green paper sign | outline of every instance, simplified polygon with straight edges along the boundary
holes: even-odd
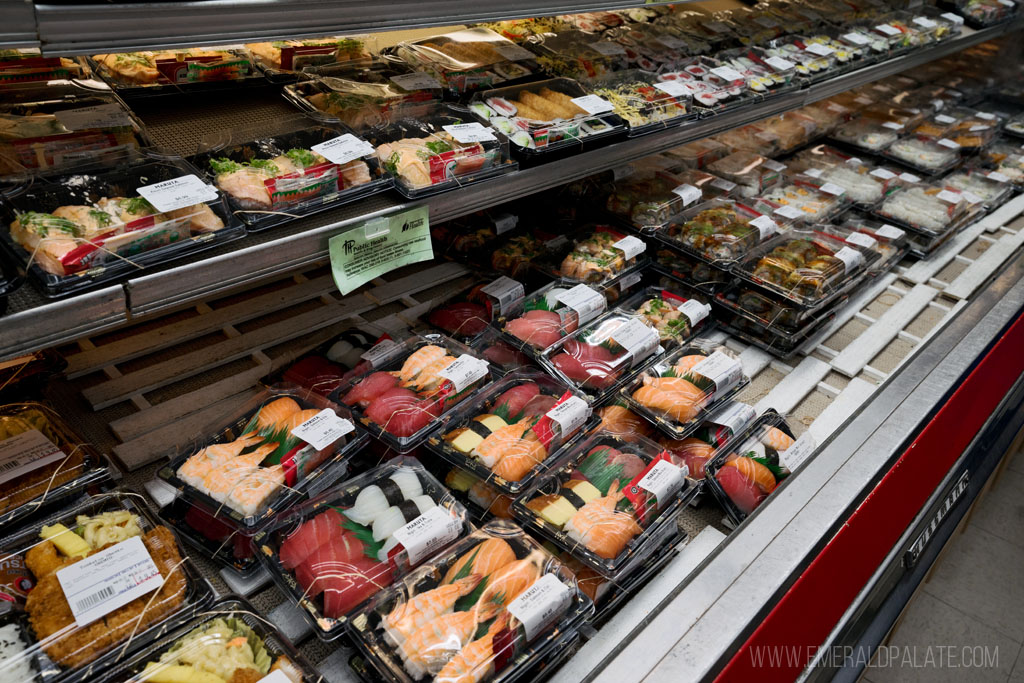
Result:
[[[342,295],[346,295],[369,281],[395,269],[414,263],[432,259],[433,254],[429,228],[429,212],[427,207],[420,206],[391,215],[368,220],[329,239],[329,249],[333,278]]]

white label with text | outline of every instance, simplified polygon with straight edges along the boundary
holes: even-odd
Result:
[[[347,133],[311,147],[312,151],[324,157],[333,164],[345,164],[354,160],[374,153],[374,147],[368,143],[351,134]]]
[[[671,191],[683,200],[684,206],[700,201],[702,197],[702,193],[700,189],[690,184],[683,184],[676,187]]]
[[[400,354],[402,347],[394,341],[389,339],[383,339],[365,352],[361,354],[361,358],[369,362],[372,368],[376,368],[389,361],[395,358]]]
[[[877,246],[877,240],[874,238],[864,233],[858,232],[852,232],[846,239],[846,241],[852,244],[869,249],[875,249]]]
[[[458,538],[463,526],[461,521],[450,508],[439,505],[427,511],[393,532],[393,536],[407,551],[410,564],[414,565],[423,559],[432,555],[441,548]]]
[[[638,487],[656,497],[658,510],[665,507],[678,493],[683,487],[685,480],[685,474],[679,467],[666,460],[659,460],[651,468],[637,483]]]
[[[354,431],[354,426],[352,422],[337,415],[330,409],[324,409],[291,430],[292,435],[308,443],[317,451],[323,450],[348,433]]]
[[[614,107],[612,103],[596,95],[585,95],[587,96],[576,97],[571,99],[572,103],[585,111],[589,114],[594,115],[613,111]]]
[[[612,248],[618,249],[623,252],[624,258],[628,261],[632,260],[641,254],[645,252],[647,244],[644,241],[632,235],[628,235],[611,244]]]
[[[741,362],[720,351],[716,351],[692,367],[690,374],[698,374],[713,381],[715,385],[717,394],[724,394],[739,383],[743,378]]]
[[[524,627],[528,641],[539,635],[543,630],[568,609],[572,601],[573,592],[552,573],[548,573],[540,578],[508,604],[507,609]]]
[[[0,484],[13,480],[30,471],[61,460],[68,456],[36,429],[32,429],[0,441]]]
[[[778,227],[777,223],[767,216],[762,215],[750,221],[750,224],[757,228],[759,230],[760,240],[763,241],[778,232]]]
[[[599,293],[586,285],[581,284],[575,286],[567,291],[557,295],[556,299],[576,312],[578,316],[578,327],[596,317],[606,309],[606,299]]]
[[[217,190],[210,185],[205,183],[194,174],[190,174],[147,186],[138,187],[136,191],[160,212],[168,212],[206,202],[216,200],[218,196]]]
[[[54,112],[54,116],[61,125],[69,131],[103,128],[113,128],[131,126],[132,122],[127,112],[119,104],[105,104],[95,106],[72,109],[67,109]]]
[[[845,246],[835,253],[836,258],[843,262],[845,270],[848,274],[853,271],[864,263],[864,257],[860,251]]]
[[[443,86],[432,76],[423,72],[415,72],[413,73],[396,75],[390,78],[391,81],[403,89],[409,91],[435,89],[439,89]]]
[[[471,123],[444,125],[443,129],[450,134],[457,141],[464,144],[492,141],[497,140],[493,132],[477,122],[471,122]]]
[[[612,332],[611,337],[614,342],[627,350],[632,359],[632,365],[635,366],[655,352],[658,346],[659,338],[658,332],[636,318],[632,318]]]
[[[806,461],[808,457],[814,453],[816,446],[814,439],[809,432],[805,432],[802,436],[797,439],[790,448],[783,451],[778,452],[780,462],[788,469],[793,472]]]
[[[683,314],[690,322],[691,327],[694,327],[710,315],[711,309],[709,305],[692,298],[681,303],[677,306],[677,310]]]
[[[525,298],[525,288],[521,283],[506,276],[501,276],[482,288],[482,292],[494,298],[497,302],[497,308],[496,315],[500,316],[507,314],[516,307]]]
[[[556,405],[544,414],[559,425],[561,434],[564,438],[574,433],[584,425],[591,412],[589,405],[586,401],[577,396],[571,396]]]
[[[487,375],[489,365],[487,361],[469,355],[464,354],[438,373],[440,376],[451,381],[457,393],[462,391]]]

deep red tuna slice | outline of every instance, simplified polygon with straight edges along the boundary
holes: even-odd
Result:
[[[505,391],[496,399],[493,405],[492,412],[496,412],[503,406],[510,419],[516,419],[523,411],[526,405],[540,393],[538,385],[534,382],[524,382]]]
[[[376,372],[366,377],[351,389],[341,401],[347,405],[359,405],[366,408],[372,401],[397,385],[399,379],[387,372]]]
[[[749,514],[762,502],[767,495],[751,480],[746,477],[735,467],[722,467],[716,474],[716,478],[724,491],[742,512]]]
[[[383,588],[391,584],[392,580],[389,565],[367,559],[347,563],[339,563],[331,576],[323,580],[326,584],[323,594],[324,606],[324,615],[331,618],[338,618],[350,612],[365,600]]]
[[[489,320],[487,308],[480,304],[465,302],[461,302],[446,305],[432,311],[428,317],[428,323],[452,335],[467,336],[474,336],[482,332],[487,327]]]
[[[439,416],[441,407],[435,399],[420,399],[416,393],[410,390],[396,387],[383,393],[366,408],[367,417],[390,433],[403,437],[412,435],[428,424],[432,420]]]
[[[544,414],[552,408],[558,402],[559,398],[554,396],[541,394],[531,398],[524,407],[522,413],[523,417],[540,415]]]
[[[532,320],[524,317],[513,320],[506,324],[506,331],[513,336],[538,348],[544,349],[557,342],[562,336],[561,323],[544,320]]]

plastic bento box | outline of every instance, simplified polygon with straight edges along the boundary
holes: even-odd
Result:
[[[348,389],[341,387],[331,396],[351,408],[359,423],[377,438],[399,453],[406,453],[424,442],[432,432],[443,424],[443,419],[460,402],[475,395],[477,391],[491,381],[489,365],[467,346],[443,335],[429,334],[410,338],[401,343],[396,351],[370,373],[365,374]]]
[[[712,295],[721,288],[733,281],[734,277],[726,266],[716,267],[685,252],[666,245],[659,245],[655,255],[654,271],[677,282],[685,284],[706,295]]]
[[[694,106],[707,111],[722,111],[758,99],[759,95],[751,90],[746,77],[742,73],[712,57],[700,56],[688,58],[680,62],[678,70],[661,72],[659,79],[664,82],[678,82],[684,84],[693,94]]]
[[[884,221],[894,222],[917,233],[932,237],[939,237],[955,231],[970,217],[970,203],[961,193],[947,189],[940,181],[930,185],[921,184],[909,185],[893,193],[873,212]]]
[[[151,644],[154,640],[207,607],[214,595],[211,588],[181,549],[173,533],[154,518],[141,495],[123,490],[85,498],[44,520],[25,526],[2,541],[0,552],[21,577],[15,584],[34,585],[26,595],[17,593],[7,596],[14,605],[0,616],[8,645],[0,662],[0,675],[4,680],[78,682],[101,679],[110,666]],[[116,577],[127,561],[136,568],[130,594]]]
[[[685,55],[700,53],[699,41],[695,41],[687,35],[668,27],[632,24],[611,33],[613,40],[623,48],[630,68],[636,68],[652,72],[664,72],[677,69]]]
[[[845,190],[845,195],[851,203],[858,207],[869,210],[905,182],[897,172],[865,161],[859,158],[846,155],[826,145],[820,145],[787,161],[789,169],[800,172],[822,183],[831,183]]]
[[[707,171],[735,183],[739,186],[737,191],[740,196],[747,197],[752,197],[757,195],[781,181],[786,165],[759,154],[745,151],[737,151],[706,166]]]
[[[846,188],[823,178],[798,174],[788,178],[787,182],[781,183],[758,197],[748,201],[750,207],[783,223],[790,222],[825,221],[843,212],[849,205]]]
[[[629,135],[634,136],[669,127],[697,117],[691,105],[692,96],[686,84],[661,81],[655,73],[636,70],[625,70],[599,77],[587,83],[590,92],[613,104],[615,114],[624,119],[629,128]]]
[[[535,358],[539,352],[552,346],[565,336],[575,331],[604,312],[608,305],[607,295],[602,288],[556,280],[527,296],[524,302],[524,311],[521,316],[499,321],[496,326],[501,332],[506,341]]]
[[[205,173],[205,178],[223,192],[237,215],[245,222],[250,231],[263,230],[289,222],[300,216],[311,215],[388,189],[393,183],[392,177],[385,172],[372,146],[342,126],[314,115],[277,119],[265,126],[249,126],[205,137],[200,146],[200,151],[191,161]]]
[[[630,223],[633,228],[645,234],[651,234],[665,226],[688,206],[707,200],[729,197],[736,189],[737,184],[703,171],[692,169],[676,171],[659,170],[641,171],[611,185],[604,190],[607,194],[605,208],[614,215]]]
[[[420,319],[424,324],[466,344],[472,345],[476,338],[488,329],[493,321],[510,317],[520,313],[525,299],[525,289],[523,284],[504,275],[494,279],[478,278],[464,288],[449,300],[436,307]]]
[[[177,677],[201,680],[216,675],[219,680],[264,680],[254,678],[260,676],[296,683],[321,683],[325,680],[308,661],[278,630],[249,603],[240,596],[227,595],[171,633],[165,634],[160,642],[152,645],[121,663],[107,674],[106,680],[119,683],[139,683]]]
[[[375,38],[370,35],[350,35],[300,40],[283,40],[268,42],[246,44],[246,48],[255,61],[262,69],[267,79],[274,83],[291,82],[310,70],[325,66],[354,66],[370,63],[375,45]]]
[[[902,259],[907,250],[907,236],[905,231],[897,227],[854,215],[848,215],[830,225],[820,225],[815,227],[816,230],[834,235],[846,241],[879,251],[880,258],[872,264],[868,264],[868,275],[875,277],[889,271]]]
[[[730,334],[779,358],[786,359],[793,357],[809,339],[825,328],[836,317],[835,307],[830,307],[809,317],[797,328],[786,328],[780,325],[765,324],[755,315],[748,315],[745,310],[726,305],[718,307],[715,314],[723,329]],[[840,305],[846,299],[842,298],[839,301]]]
[[[717,267],[727,267],[752,249],[780,231],[778,222],[770,217],[734,200],[717,199],[689,208],[682,213],[669,225],[655,234],[657,238],[670,246],[688,253]]]
[[[157,475],[220,519],[250,535],[297,501],[316,493],[346,475],[350,456],[367,441],[366,435],[356,427],[350,411],[311,391],[287,385],[277,385],[261,392],[233,415],[228,422],[210,425],[205,435],[183,453],[175,454]]]
[[[562,77],[585,80],[627,68],[626,50],[617,44],[606,41],[598,41],[596,35],[573,30],[562,32],[536,35],[528,44],[537,55],[536,60],[545,73],[552,77]],[[601,42],[596,48],[594,42]]]
[[[726,65],[741,73],[745,77],[748,86],[754,93],[777,93],[787,91],[800,85],[796,79],[797,64],[784,58],[770,55],[762,47],[748,46],[718,53],[716,57]]]
[[[79,292],[133,274],[145,272],[145,266],[162,264],[245,235],[241,224],[232,214],[223,195],[213,187],[202,182],[199,171],[180,158],[132,151],[23,185],[4,197],[0,209],[6,229],[0,231],[0,239],[16,257],[29,266],[27,271],[47,296],[56,297]]]
[[[853,116],[854,110],[837,102],[829,100],[825,100],[807,105],[797,110],[799,114],[813,120],[817,125],[817,132],[824,135],[830,135],[835,129],[844,124]]]
[[[742,151],[770,156],[780,153],[783,149],[782,139],[776,132],[769,130],[760,123],[750,124],[719,133],[714,137],[717,141],[723,144],[732,152]]]
[[[988,177],[1001,182],[1008,182],[1019,188],[1024,186],[1024,148],[1017,144],[1000,140],[982,153],[982,158],[988,165],[996,167],[988,172]]]
[[[342,637],[350,614],[365,602],[447,545],[469,532],[465,509],[415,458],[397,458],[332,488],[286,512],[252,539],[259,557],[281,591],[294,603],[320,639],[330,642]]]
[[[759,417],[748,430],[725,445],[707,466],[708,486],[733,520],[739,524],[760,505],[791,472],[786,463],[794,462],[793,468],[803,460],[797,460],[798,454],[789,452],[797,442],[786,421],[773,411]],[[805,440],[803,444],[813,450],[813,445]]]
[[[51,507],[64,504],[70,497],[79,495],[92,486],[110,479],[113,470],[105,458],[86,442],[52,409],[34,401],[0,405],[0,465],[5,475],[0,487],[0,528],[10,530],[27,518]]]
[[[264,79],[254,65],[248,51],[231,48],[185,48],[158,52],[146,51],[92,55],[88,60],[93,69],[123,97],[132,97],[187,92],[204,92],[236,86],[263,83]]]
[[[625,315],[639,316],[645,324],[655,329],[659,336],[659,343],[666,348],[686,343],[697,335],[706,333],[714,325],[710,317],[711,307],[697,299],[664,287],[652,285],[622,301],[614,310]]]
[[[589,95],[578,82],[565,78],[556,78],[543,81],[487,90],[475,94],[469,106],[475,118],[493,128],[512,143],[514,151],[528,158],[548,152],[573,148],[581,148],[591,142],[625,132],[625,122],[615,113],[613,104],[595,95]]]
[[[0,125],[3,129],[0,139],[0,180],[14,181],[39,173],[51,173],[93,158],[147,145],[149,141],[142,123],[116,98],[108,87],[97,81],[52,81],[44,85],[23,86],[6,90],[4,102],[0,104]]]
[[[583,229],[571,243],[563,248],[550,254],[551,260],[542,259],[533,265],[550,277],[577,283],[593,285],[605,285],[628,273],[641,269],[647,262],[645,241],[635,236],[622,233],[608,226],[599,226],[595,229]]]
[[[947,171],[960,163],[960,145],[951,139],[941,137],[937,140],[922,136],[907,136],[892,143],[884,152],[886,157],[929,175],[933,175]]]
[[[525,528],[540,535],[602,575],[615,580],[626,578],[651,557],[674,541],[680,533],[676,521],[679,512],[697,490],[686,477],[687,469],[674,463],[669,453],[652,441],[639,437],[626,441],[605,432],[595,432],[576,445],[565,457],[559,467],[514,501],[513,514]]]
[[[538,370],[525,369],[512,372],[479,393],[472,406],[464,405],[447,419],[442,429],[428,440],[427,448],[454,465],[471,473],[499,492],[515,496],[550,468],[577,436],[597,422],[591,419],[592,410],[587,402],[566,385]]]
[[[481,669],[495,672],[490,680],[505,683],[521,679],[572,642],[583,623],[593,614],[593,605],[577,586],[574,575],[538,543],[513,524],[492,522],[439,554],[392,588],[380,592],[351,619],[349,628],[352,639],[377,672],[373,679],[401,683],[411,683],[427,676],[438,682],[452,680]],[[424,605],[434,615],[434,600],[451,609],[426,618],[406,615]]]
[[[836,48],[831,45],[799,36],[787,36],[769,42],[764,46],[768,55],[794,63],[797,76],[812,82],[833,76],[836,72],[841,71],[837,66]]]
[[[395,177],[396,187],[405,197],[416,198],[463,186],[469,183],[499,176],[516,170],[517,164],[509,158],[508,143],[496,137],[493,129],[473,121],[468,110],[453,105],[436,104],[423,116],[395,119],[384,125],[363,130],[361,136],[375,146],[377,155],[384,168]]]
[[[677,439],[685,438],[697,429],[724,401],[732,398],[749,383],[739,360],[731,356],[724,347],[708,344],[699,339],[691,344],[682,346],[656,358],[641,369],[640,373],[622,387],[618,393],[633,411],[649,420],[664,433]]]
[[[38,48],[26,48],[22,49],[0,49],[0,87],[6,88],[27,83],[49,82],[62,79],[81,78],[89,75],[89,71],[79,58],[55,57],[43,57]]]
[[[979,202],[974,198],[980,199],[985,208],[990,210],[999,206],[1013,195],[1013,187],[1008,182],[998,177],[993,178],[991,173],[976,167],[966,167],[958,170],[945,176],[941,181],[947,186],[968,195],[968,200],[973,206]]]
[[[665,154],[670,157],[677,160],[687,168],[696,169],[704,169],[710,164],[728,155],[730,151],[723,145],[710,137],[699,140],[693,141],[668,150]]]
[[[899,138],[905,128],[902,124],[894,121],[881,121],[871,118],[860,118],[849,122],[835,129],[831,135],[834,140],[871,153],[880,153]]]
[[[588,401],[597,404],[634,375],[647,359],[663,352],[659,341],[660,333],[641,316],[612,310],[543,351],[539,361],[551,373],[579,391]]]
[[[161,508],[158,512],[160,519],[177,533],[183,541],[216,564],[229,568],[242,577],[250,577],[260,570],[260,564],[251,543],[250,537],[242,533],[237,527],[227,523],[221,518],[217,516],[216,509],[210,509],[198,502],[185,499],[179,495],[170,503]]]

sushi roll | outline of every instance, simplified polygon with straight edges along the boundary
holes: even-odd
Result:
[[[490,124],[497,130],[507,135],[511,135],[513,133],[514,127],[509,118],[500,116],[495,116],[490,119]]]
[[[510,137],[511,142],[521,147],[532,148],[536,147],[534,140],[528,132],[524,131],[519,131],[512,134]]]
[[[474,113],[486,120],[488,120],[495,115],[495,111],[482,102],[474,102],[469,105],[469,109]]]
[[[507,99],[499,97],[493,97],[486,100],[486,105],[500,116],[511,117],[516,115],[517,111],[517,107]]]
[[[411,499],[422,495],[423,491],[421,483],[415,472],[408,468],[400,468],[386,479],[362,490],[358,495],[352,507],[344,512],[347,516],[358,524],[369,525],[391,508]]]
[[[430,496],[420,495],[405,501],[384,511],[374,519],[372,526],[374,540],[379,541],[390,538],[395,531],[436,506],[435,502]]]
[[[466,426],[454,430],[443,437],[455,450],[468,455],[486,438],[499,429],[508,426],[507,422],[498,415],[490,414],[484,414],[476,417]]]
[[[601,496],[601,491],[588,481],[581,479],[571,479],[555,494],[542,495],[532,499],[526,503],[527,508],[537,513],[542,519],[559,528],[563,527],[575,513],[587,503]]]

